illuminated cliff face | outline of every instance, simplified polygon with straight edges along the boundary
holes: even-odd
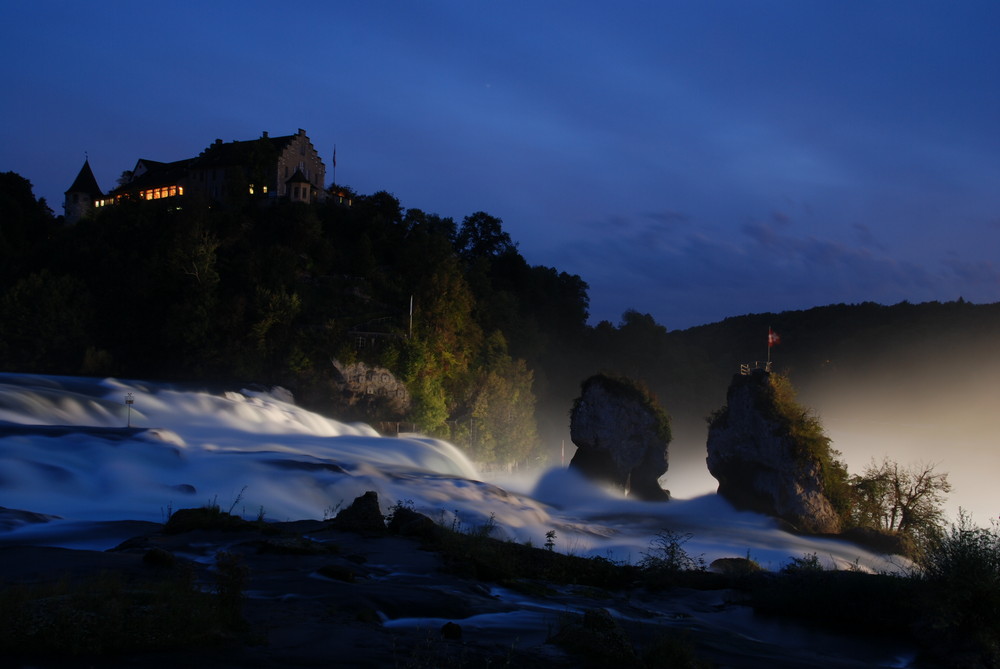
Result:
[[[800,531],[815,533],[834,533],[840,530],[839,518],[825,494],[819,461],[802,456],[802,450],[795,437],[774,417],[773,396],[770,386],[770,375],[762,370],[749,375],[739,375],[734,378],[727,394],[727,406],[712,422],[709,429],[706,461],[710,472],[719,482],[718,493],[737,506],[783,519]]]
[[[587,380],[584,384],[581,397],[575,403],[571,413],[571,439],[578,449],[569,466],[591,479],[607,483],[635,498],[653,501],[669,500],[670,494],[659,486],[658,479],[668,471],[669,424],[665,424],[666,417],[651,406],[649,400],[618,380],[598,375]]]

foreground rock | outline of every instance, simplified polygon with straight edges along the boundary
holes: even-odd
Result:
[[[770,373],[756,369],[751,375],[735,375],[727,392],[727,405],[715,415],[710,423],[707,446],[707,464],[709,471],[719,482],[718,493],[738,507],[777,517],[789,523],[796,530],[809,533],[837,533],[840,529],[839,518],[825,492],[821,460],[815,456],[800,430],[792,429],[788,418],[777,401]]]
[[[664,501],[670,498],[669,492],[660,487],[658,480],[668,470],[668,447],[671,437],[669,419],[646,390],[629,380],[596,375],[583,382],[581,396],[575,401],[571,414],[571,439],[578,449],[569,466],[592,480],[611,485],[636,498],[649,501]]]
[[[368,491],[357,497],[350,506],[340,511],[331,522],[332,526],[342,530],[378,535],[386,532],[385,520],[380,507],[377,493],[373,491]]]
[[[196,667],[216,669],[337,666],[352,667],[539,667],[621,666],[621,658],[646,658],[644,666],[847,669],[884,665],[898,653],[892,645],[873,649],[844,635],[825,634],[772,620],[760,626],[729,590],[677,588],[667,592],[628,587],[589,587],[523,579],[498,584],[454,573],[456,565],[415,538],[338,529],[333,523],[316,520],[266,524],[248,523],[240,528],[164,533],[160,524],[144,523],[145,532],[106,550],[77,550],[16,543],[11,535],[0,535],[0,566],[5,588],[65,583],[108,583],[109,574],[120,574],[124,582],[156,584],[193,581],[206,593],[218,587],[220,565],[241,576],[242,599],[236,601],[246,625],[245,634],[192,649],[168,644],[154,651],[63,657],[46,654],[14,657],[0,643],[0,667],[100,666],[114,669]],[[420,514],[398,513],[402,528],[424,523]],[[555,554],[514,544],[547,564]],[[678,652],[690,660],[678,663]]]

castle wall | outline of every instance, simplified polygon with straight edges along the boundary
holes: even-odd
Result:
[[[325,185],[325,167],[319,155],[306,135],[304,130],[300,129],[280,156],[277,162],[277,192],[279,196],[288,196],[286,182],[295,172],[299,168],[315,189],[322,191]]]

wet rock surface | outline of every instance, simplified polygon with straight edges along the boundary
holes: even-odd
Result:
[[[591,480],[612,485],[638,499],[650,501],[669,501],[669,492],[661,488],[657,480],[668,471],[669,426],[665,415],[654,406],[650,398],[623,380],[597,374],[584,382],[581,395],[576,401],[571,412],[571,439],[578,449],[570,464],[570,468],[575,469]]]
[[[217,553],[226,552],[247,569],[243,614],[255,641],[202,650],[147,653],[100,659],[99,667],[266,667],[333,666],[372,667],[455,666],[582,667],[578,632],[602,623],[606,636],[643,648],[666,635],[682,638],[694,655],[717,666],[783,668],[820,667],[839,668],[872,666],[890,660],[893,650],[772,620],[758,620],[732,591],[675,588],[656,592],[640,589],[607,589],[536,582],[497,584],[459,577],[447,570],[445,560],[414,538],[345,531],[323,521],[300,521],[232,531],[198,530],[169,536],[153,523],[144,526],[149,532],[116,543],[112,550],[81,550],[16,544],[12,535],[0,535],[0,570],[5,586],[83,577],[113,571],[134,578],[159,578],[173,569],[193,569],[196,579],[210,589]],[[33,658],[19,658],[13,666],[68,666]]]
[[[723,413],[712,421],[708,433],[706,462],[710,473],[719,482],[718,493],[737,507],[762,513],[784,520],[795,530],[810,533],[837,533],[840,529],[839,518],[824,493],[819,462],[801,455],[795,439],[774,416],[773,393],[770,389],[770,374],[758,369],[751,375],[735,375],[727,393],[727,403]]]

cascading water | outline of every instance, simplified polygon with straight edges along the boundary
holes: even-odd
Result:
[[[296,407],[286,394],[248,391],[213,393],[144,382],[0,374],[0,506],[60,517],[44,525],[10,523],[0,538],[7,542],[29,536],[34,543],[66,544],[67,524],[133,520],[162,522],[171,510],[214,503],[245,517],[278,521],[328,517],[369,489],[377,491],[384,510],[401,501],[442,523],[471,529],[491,519],[499,535],[541,546],[548,531],[556,530],[556,550],[636,562],[649,550],[651,540],[664,528],[691,537],[684,549],[709,561],[721,557],[751,557],[767,568],[776,570],[791,559],[814,553],[825,563],[886,569],[884,559],[846,542],[790,535],[768,517],[734,510],[714,493],[665,503],[636,502],[594,486],[562,468],[541,473],[527,485],[486,483],[459,449],[444,441],[413,435],[382,437],[368,426],[342,423]],[[101,539],[111,547],[119,537]],[[130,393],[133,405],[123,403]]]

